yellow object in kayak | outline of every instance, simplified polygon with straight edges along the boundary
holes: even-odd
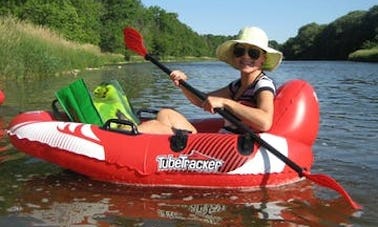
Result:
[[[106,82],[102,83],[96,87],[93,91],[92,97],[93,103],[101,117],[103,122],[105,122],[110,119],[116,119],[129,120],[135,124],[139,124],[139,118],[135,115],[131,105],[118,81],[114,80],[109,81],[111,82]]]
[[[135,124],[139,124],[140,121],[136,115],[135,115],[131,105],[118,81],[112,80],[109,82],[105,82],[101,84],[94,89],[92,95],[89,91],[83,79],[79,79],[56,92],[56,96],[60,104],[71,121],[94,124],[101,126],[109,119],[120,119],[127,120]]]

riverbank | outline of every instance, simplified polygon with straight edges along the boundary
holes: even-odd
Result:
[[[41,78],[57,76],[64,74],[76,74],[81,70],[91,68],[98,68],[110,64],[125,63],[124,55],[120,54],[104,53],[96,46],[88,44],[81,44],[68,41],[61,36],[46,28],[22,21],[12,17],[0,17],[0,42],[3,46],[0,49],[0,80],[7,79],[18,79]],[[356,61],[378,62],[378,48],[366,50],[360,50],[353,53],[349,56],[349,60]],[[196,57],[188,56],[179,58],[172,56],[167,56],[159,59],[166,62],[181,61],[212,61],[217,59],[209,57]],[[131,56],[126,63],[141,62],[145,61],[141,56]]]
[[[0,41],[2,45],[0,49],[0,79],[16,79],[39,78],[74,72],[74,70],[81,70],[87,68],[96,68],[111,63],[116,63],[124,61],[124,56],[119,54],[103,53],[97,46],[86,44],[80,44],[68,41],[59,35],[48,29],[43,27],[34,25],[11,17],[0,17]]]
[[[358,50],[352,53],[348,56],[348,60],[354,61],[371,62],[378,62],[378,47],[373,47],[375,48],[368,49],[364,49]]]

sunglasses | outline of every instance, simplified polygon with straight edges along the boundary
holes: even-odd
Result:
[[[261,54],[261,50],[257,48],[251,47],[253,48],[245,48],[241,46],[235,46],[233,50],[233,53],[235,57],[239,57],[244,56],[246,51],[247,51],[248,55],[251,59],[257,59],[259,58]]]

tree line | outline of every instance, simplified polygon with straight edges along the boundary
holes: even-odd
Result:
[[[35,24],[47,27],[57,32],[69,40],[81,43],[89,43],[99,46],[103,52],[122,53],[128,60],[132,53],[124,49],[122,29],[126,26],[132,26],[136,28],[143,34],[148,50],[155,55],[163,57],[168,56],[179,57],[188,56],[201,57],[205,56],[214,57],[216,48],[220,43],[236,37],[207,34],[202,36],[180,21],[176,13],[168,12],[158,6],[146,7],[138,0],[3,0],[0,9],[0,15],[10,15],[20,19],[30,21]],[[326,25],[320,25],[313,23],[305,25],[299,29],[296,37],[290,38],[282,45],[273,40],[269,43],[282,51],[287,59],[333,59],[344,60],[348,58],[348,54],[359,49],[368,49],[378,46],[377,26],[378,20],[378,5],[367,11],[354,11]]]
[[[301,27],[298,31],[297,36],[289,39],[280,47],[287,59],[305,59],[328,60],[344,60],[348,59],[348,55],[353,52],[360,49],[369,49],[378,48],[378,5],[372,7],[369,11],[354,11],[347,14],[326,25],[320,25],[315,23],[311,23]],[[378,61],[378,49],[376,52],[375,60]]]

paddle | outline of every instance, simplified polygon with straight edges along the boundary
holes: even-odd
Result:
[[[290,167],[297,172],[300,177],[304,176],[308,179],[318,184],[336,191],[340,193],[350,204],[354,209],[362,209],[362,206],[355,202],[343,188],[340,184],[339,184],[332,178],[326,175],[322,174],[312,174],[304,169],[284,155],[260,137],[247,126],[240,121],[236,116],[226,109],[217,108],[214,111],[221,115],[225,119],[244,131],[245,131],[260,145],[265,148]],[[129,26],[124,29],[124,38],[125,46],[139,55],[143,56],[145,59],[150,61],[157,66],[166,73],[170,75],[172,71],[162,64],[152,56],[148,53],[144,45],[143,37],[139,32]],[[189,85],[186,81],[180,80],[180,85],[184,87],[195,95],[203,101],[207,98],[206,94],[201,92]]]

